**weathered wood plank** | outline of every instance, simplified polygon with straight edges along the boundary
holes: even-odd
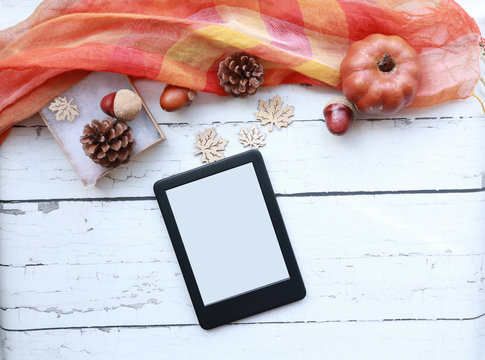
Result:
[[[212,360],[223,359],[330,359],[353,360],[357,357],[363,359],[393,359],[397,360],[426,359],[454,360],[459,359],[481,360],[485,355],[484,349],[482,345],[485,334],[485,322],[483,318],[472,321],[413,321],[391,322],[356,322],[281,324],[231,325],[206,332],[197,326],[182,326],[147,328],[125,328],[73,329],[4,333],[2,337],[4,357],[9,360],[80,359],[119,360],[146,359],[208,359]]]
[[[463,256],[484,253],[485,213],[482,208],[485,200],[485,192],[464,194],[419,194],[364,196],[347,196],[279,197],[278,201],[291,239],[297,252],[306,258],[334,259],[339,258],[391,257],[421,255],[441,256],[454,255]],[[0,204],[1,221],[0,226],[0,264],[12,266],[43,264],[73,265],[153,262],[174,260],[172,249],[156,200],[140,201],[72,201]]]
[[[396,318],[477,316],[484,280],[480,269],[484,262],[483,213],[480,209],[485,193],[466,194],[353,196],[335,197],[300,197],[278,198],[309,292],[305,305],[295,305],[264,321],[311,320],[319,319]],[[145,201],[71,202],[4,204],[1,232],[1,262],[3,324],[15,328],[43,326],[67,326],[71,324],[98,325],[160,323],[193,323],[195,319],[157,204],[152,200]]]
[[[0,0],[0,9],[2,9],[2,16],[0,16],[0,30],[2,30],[15,25],[20,22],[26,19],[35,9],[41,2],[43,0]]]
[[[482,188],[483,166],[485,159],[485,123],[482,118],[425,120],[358,121],[350,133],[340,138],[329,134],[322,121],[304,121],[292,123],[288,129],[274,131],[267,136],[267,145],[261,149],[266,161],[275,191],[279,193],[291,193],[321,191],[363,191],[384,190]],[[86,188],[81,185],[70,165],[46,128],[15,128],[10,136],[0,148],[0,180],[1,198],[5,200],[94,197],[141,196],[152,195],[152,185],[157,180],[201,165],[199,158],[193,156],[195,135],[205,127],[185,125],[162,126],[168,140],[122,166],[100,181],[96,187]],[[215,124],[218,134],[229,140],[226,150],[226,156],[245,151],[236,138],[241,127],[251,125],[246,123]]]
[[[295,304],[252,317],[249,322],[401,319],[406,318],[473,318],[483,313],[483,293],[485,280],[482,271],[485,260],[485,254],[459,256],[417,255],[377,256],[326,258],[323,250],[301,250],[300,242],[294,242],[295,249],[307,289],[308,295],[304,300]],[[0,276],[2,284],[2,326],[11,329],[45,328],[72,326],[98,326],[136,324],[195,324],[196,320],[174,253],[161,249],[159,258],[151,262],[144,259],[134,263],[92,264],[74,265],[60,264],[13,267],[0,267]]]

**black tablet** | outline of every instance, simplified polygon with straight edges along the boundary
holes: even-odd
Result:
[[[256,149],[155,182],[154,190],[201,328],[208,329],[301,299],[305,296],[305,288],[261,154]]]

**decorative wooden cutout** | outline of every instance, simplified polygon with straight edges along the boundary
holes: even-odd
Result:
[[[255,114],[257,120],[261,121],[261,124],[264,125],[270,123],[269,131],[271,132],[274,124],[279,130],[282,127],[286,127],[293,122],[289,118],[293,116],[294,106],[288,105],[282,108],[283,103],[280,97],[277,95],[271,99],[267,102],[260,100],[258,106],[259,111]]]
[[[77,105],[70,103],[74,100],[71,98],[68,102],[66,97],[57,96],[54,100],[49,106],[48,109],[56,113],[55,117],[57,121],[68,120],[69,122],[73,122],[76,116],[80,115]]]
[[[245,128],[241,128],[239,140],[241,144],[245,147],[249,146],[251,150],[251,148],[258,148],[263,146],[266,144],[265,141],[266,133],[260,131],[260,129],[254,124],[249,130]]]
[[[194,145],[200,150],[194,153],[194,155],[202,154],[201,159],[202,163],[211,163],[224,158],[224,150],[227,143],[227,139],[221,138],[215,139],[216,135],[217,135],[214,127],[207,129],[203,132],[205,133],[199,132],[196,138],[196,142]]]

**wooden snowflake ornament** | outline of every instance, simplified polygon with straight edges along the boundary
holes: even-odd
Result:
[[[254,148],[256,149],[265,145],[265,141],[266,133],[260,131],[256,125],[253,125],[249,130],[245,128],[241,128],[239,140],[241,144],[245,147],[249,146],[250,149]]]
[[[257,120],[261,121],[262,125],[270,124],[269,132],[271,132],[274,124],[279,130],[282,127],[286,127],[293,122],[290,118],[294,115],[294,106],[286,105],[284,108],[282,107],[283,103],[280,97],[278,95],[270,99],[268,103],[259,99],[258,107],[259,111],[255,114]]]
[[[211,163],[224,158],[224,150],[227,143],[227,139],[221,138],[215,139],[216,135],[217,135],[214,127],[207,129],[203,132],[205,133],[199,132],[196,138],[196,143],[194,144],[199,150],[194,153],[195,156],[201,154],[201,161],[204,163]]]
[[[70,103],[74,100],[71,98],[68,102],[66,97],[57,96],[51,103],[48,108],[50,110],[56,113],[55,117],[57,121],[67,120],[72,123],[80,113],[78,109],[77,105]]]

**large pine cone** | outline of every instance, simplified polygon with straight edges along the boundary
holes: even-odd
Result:
[[[224,60],[219,63],[218,77],[220,81],[220,85],[224,88],[225,92],[237,97],[246,97],[249,95],[253,95],[262,84],[264,80],[264,67],[258,63],[255,57],[253,57],[243,52],[238,52],[228,56]]]
[[[112,118],[108,117],[101,121],[96,119],[92,120],[91,124],[86,124],[83,130],[83,134],[80,139],[80,141],[87,156],[91,158],[94,162],[99,164],[104,167],[114,167],[128,162],[131,154],[134,152],[136,143],[131,129],[127,124],[121,121],[114,121]]]

